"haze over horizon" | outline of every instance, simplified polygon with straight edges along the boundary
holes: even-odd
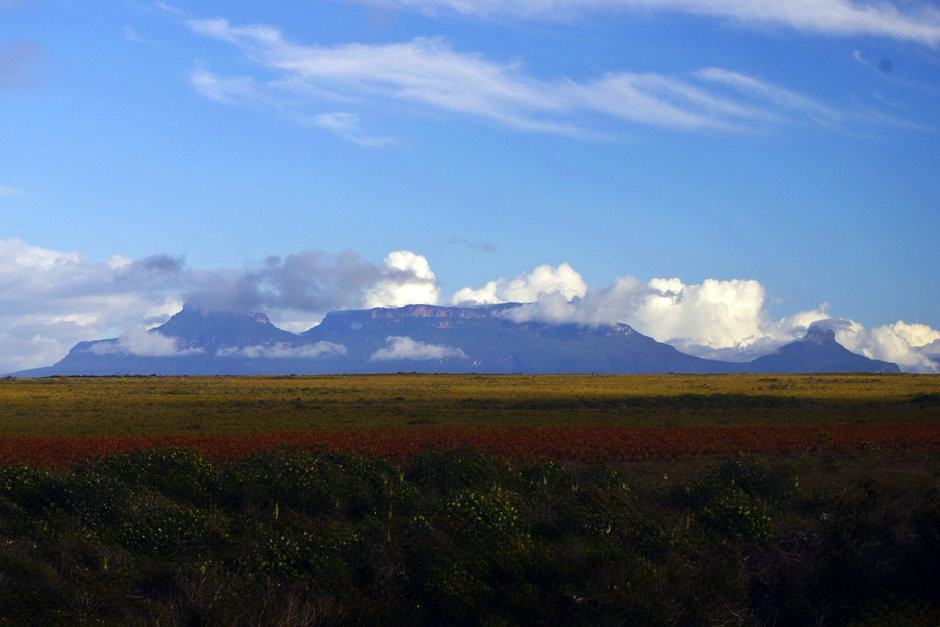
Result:
[[[760,1],[592,0],[332,0],[271,5],[248,2],[157,3],[118,0],[102,5],[8,0],[0,4],[0,227],[0,373],[52,364],[79,340],[131,337],[170,318],[186,302],[234,311],[264,311],[286,331],[305,331],[330,310],[410,304],[529,302],[513,314],[520,320],[598,324],[622,322],[693,355],[741,361],[799,337],[813,321],[829,319],[840,343],[853,351],[923,373],[940,370],[940,256],[935,242],[940,215],[940,9],[935,2]]]

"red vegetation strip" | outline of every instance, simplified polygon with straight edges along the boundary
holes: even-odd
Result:
[[[192,447],[213,458],[234,459],[286,446],[378,456],[402,462],[425,450],[446,450],[468,445],[503,458],[524,461],[547,459],[562,461],[608,462],[653,459],[673,459],[740,451],[761,452],[807,451],[817,448],[848,449],[866,445],[889,449],[903,448],[921,451],[940,451],[940,423],[889,424],[845,424],[822,427],[721,427],[636,429],[596,426],[570,428],[502,429],[433,429],[241,434],[185,435],[79,438],[47,437],[0,438],[0,464],[25,464],[45,466],[67,466],[108,455],[162,447]]]

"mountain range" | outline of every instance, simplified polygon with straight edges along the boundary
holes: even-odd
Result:
[[[700,373],[900,372],[897,365],[854,354],[836,342],[834,331],[812,325],[803,338],[750,362],[740,363],[704,359],[683,353],[668,345],[641,334],[626,324],[592,326],[535,322],[516,322],[503,315],[517,303],[475,307],[449,307],[425,305],[330,312],[317,326],[297,335],[275,327],[265,315],[222,312],[187,306],[165,323],[138,336],[80,342],[64,358],[52,366],[12,373],[17,376],[156,374],[165,375],[339,374],[401,372],[495,373],[595,373],[599,374]]]

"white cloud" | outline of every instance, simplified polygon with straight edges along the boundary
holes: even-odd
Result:
[[[207,97],[225,103],[241,102],[273,108],[302,124],[318,126],[365,145],[382,145],[389,140],[362,133],[358,115],[348,111],[307,114],[306,109],[322,106],[322,101],[409,101],[456,113],[482,118],[516,129],[591,138],[606,137],[606,133],[595,130],[611,120],[678,130],[714,130],[733,132],[774,121],[791,112],[809,113],[822,123],[850,119],[833,109],[787,89],[729,70],[714,68],[701,70],[696,81],[649,72],[612,71],[580,82],[563,76],[552,81],[525,74],[521,63],[491,61],[479,54],[457,52],[442,38],[417,38],[405,42],[376,45],[353,43],[332,46],[300,45],[286,40],[278,29],[266,25],[234,26],[224,19],[187,19],[186,24],[193,32],[229,43],[271,76],[264,78],[245,76],[222,78],[198,66],[191,76],[194,87]],[[877,123],[877,118],[871,116],[854,121]],[[731,87],[730,93],[722,93],[713,87]]]
[[[20,189],[12,186],[4,185],[0,185],[0,198],[5,197],[11,197],[20,195],[22,193]]]
[[[486,304],[510,302],[526,303],[537,300],[541,294],[559,293],[567,300],[585,295],[587,286],[580,275],[567,262],[555,267],[544,265],[538,266],[530,273],[522,273],[517,278],[510,280],[503,278],[488,282],[480,289],[464,288],[455,293],[452,299],[452,304]]]
[[[381,277],[374,286],[365,291],[364,298],[366,307],[396,307],[411,304],[437,304],[440,293],[436,278],[426,258],[407,250],[400,250],[388,254],[384,259]]]
[[[890,2],[854,2],[849,0],[475,0],[366,0],[370,3],[432,12],[443,9],[476,16],[510,16],[561,19],[588,12],[643,11],[668,11],[723,18],[745,25],[784,27],[806,32],[842,36],[859,36],[872,35],[936,46],[940,41],[940,12],[931,4],[913,1],[900,5]]]
[[[255,358],[315,358],[323,356],[335,356],[348,354],[344,345],[326,341],[320,341],[313,344],[293,345],[285,343],[279,343],[271,345],[255,345],[238,348],[234,347],[227,347],[217,351],[216,355],[221,357],[232,356]]]
[[[366,134],[361,127],[359,116],[353,113],[345,112],[333,112],[313,115],[311,120],[314,125],[335,133],[340,137],[357,144],[369,147],[382,147],[394,142],[393,138],[373,136]]]
[[[143,321],[164,319],[179,309],[182,303],[175,292],[183,272],[180,260],[164,256],[155,256],[133,261],[118,257],[102,262],[89,261],[76,252],[67,253],[33,246],[16,239],[0,240],[0,373],[50,364],[64,356],[76,342],[117,335],[121,329],[131,328]]]
[[[274,102],[263,96],[263,92],[258,87],[252,77],[245,76],[222,78],[204,69],[201,65],[197,65],[190,73],[190,82],[199,93],[208,99],[227,104],[246,101],[258,104],[272,103]]]
[[[709,81],[729,86],[743,93],[767,100],[783,108],[801,111],[811,115],[816,115],[832,120],[840,120],[843,116],[838,112],[804,95],[773,85],[762,80],[723,68],[712,67],[700,70],[695,73],[696,77]]]
[[[466,355],[461,349],[445,345],[436,345],[414,340],[410,337],[390,336],[386,340],[386,347],[378,350],[370,356],[370,361],[382,361],[403,359],[408,360],[435,360],[451,358],[467,359]]]
[[[78,253],[44,249],[13,239],[0,241],[0,373],[48,365],[61,358],[79,341],[121,336],[116,340],[95,350],[114,350],[137,355],[174,355],[186,350],[173,339],[145,331],[139,324],[157,325],[181,309],[186,294],[199,306],[239,311],[270,311],[276,320],[295,325],[292,331],[308,329],[324,313],[336,309],[437,303],[441,293],[427,258],[407,250],[391,252],[379,266],[352,252],[331,255],[322,251],[304,251],[283,259],[271,257],[255,270],[188,270],[180,259],[159,255],[133,260],[117,254],[104,261],[90,261]],[[625,322],[645,334],[690,353],[712,358],[747,360],[800,337],[813,322],[825,320],[836,330],[836,339],[851,350],[873,358],[894,362],[911,371],[938,372],[940,366],[930,358],[940,355],[940,330],[904,321],[869,328],[849,319],[833,318],[825,305],[774,320],[766,309],[766,289],[758,280],[708,280],[688,285],[678,278],[657,278],[646,282],[624,275],[605,287],[588,286],[570,265],[540,266],[513,279],[497,279],[478,289],[465,288],[454,295],[453,302],[486,302],[533,301],[503,314],[517,321],[573,322],[592,325]],[[440,359],[465,356],[458,348],[393,337],[372,359]],[[244,348],[245,356],[319,356],[342,353],[344,346],[321,343],[294,348],[284,346]]]
[[[580,294],[567,295],[557,291],[540,291],[526,304],[499,314],[518,322],[534,320],[553,324],[572,323],[591,325],[626,323],[657,340],[671,344],[685,352],[707,358],[737,361],[746,361],[770,352],[782,345],[800,338],[815,321],[832,320],[825,304],[816,309],[773,320],[767,311],[765,287],[758,281],[739,279],[727,280],[707,279],[700,284],[685,284],[678,278],[655,278],[645,283],[626,275],[605,288],[588,287]],[[922,324],[897,323],[871,328],[850,320],[833,322],[837,340],[850,350],[872,358],[893,362],[908,371],[937,372],[940,368],[929,356],[940,339],[940,332]],[[484,303],[520,301],[523,290],[515,293],[500,288],[508,285],[504,278],[477,290],[459,290],[454,301],[469,300]],[[521,283],[526,274],[515,280]]]
[[[177,338],[166,336],[156,331],[137,327],[120,336],[115,342],[98,343],[91,346],[90,351],[99,355],[110,354],[123,354],[136,356],[157,357],[167,357],[180,356],[204,353],[202,348],[189,348],[181,346]]]
[[[119,350],[141,354],[169,353],[176,348],[135,328],[142,322],[152,326],[163,322],[179,311],[186,300],[204,308],[246,312],[269,311],[292,332],[306,330],[330,310],[437,302],[439,289],[427,259],[409,251],[392,252],[380,266],[351,251],[332,255],[323,251],[307,250],[282,258],[272,257],[255,269],[200,270],[187,268],[181,259],[160,255],[133,260],[118,254],[104,261],[90,261],[77,252],[64,252],[33,246],[16,239],[0,240],[0,373],[50,365],[63,357],[78,342],[122,335],[116,346]]]
[[[897,363],[904,370],[916,372],[940,372],[940,366],[930,358],[933,344],[940,339],[940,332],[922,324],[910,324],[900,321],[891,324],[868,328],[852,320],[842,319],[833,319],[827,323],[836,331],[836,339],[848,349],[871,358]]]

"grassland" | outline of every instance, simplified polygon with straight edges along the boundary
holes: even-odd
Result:
[[[143,377],[0,379],[0,437],[67,437],[247,433],[428,428],[472,428],[606,425],[622,427],[664,427],[794,425],[930,422],[940,420],[940,377],[928,375],[804,375],[496,376],[403,374],[397,375],[298,377]]]
[[[505,625],[561,624],[600,625],[938,625],[940,617],[940,377],[902,375],[706,376],[403,376],[50,378],[0,380],[0,624]]]

